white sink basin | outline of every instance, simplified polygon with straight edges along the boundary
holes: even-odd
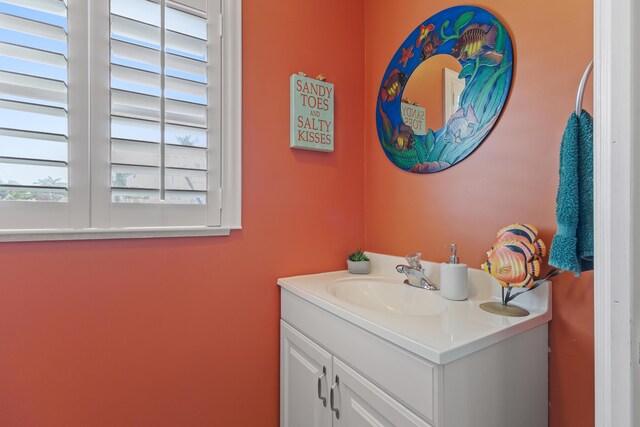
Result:
[[[505,317],[486,312],[479,305],[488,301],[498,301],[501,295],[502,286],[488,273],[478,269],[469,268],[469,299],[464,301],[452,301],[444,299],[439,292],[414,288],[402,283],[406,276],[396,272],[395,266],[404,263],[404,258],[371,253],[367,253],[371,261],[372,272],[368,275],[351,275],[346,270],[278,279],[278,283],[282,288],[283,301],[288,300],[292,305],[283,304],[282,318],[286,320],[305,310],[297,304],[307,301],[319,310],[324,310],[384,339],[437,364],[445,364],[518,334],[551,321],[551,301],[550,284],[546,284],[526,293],[516,300],[517,305],[528,309],[531,314],[525,317]],[[438,283],[441,263],[422,261],[424,271]]]
[[[326,285],[327,292],[336,298],[349,304],[380,312],[409,316],[432,316],[442,314],[447,309],[447,305],[438,294],[431,291],[412,287],[388,278],[376,277],[361,278],[357,277],[334,280]]]

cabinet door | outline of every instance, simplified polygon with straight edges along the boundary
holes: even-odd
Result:
[[[332,383],[333,391],[333,405],[330,405],[334,415],[334,426],[355,427],[430,427],[429,424],[343,363],[334,357]]]
[[[328,402],[330,381],[332,374],[332,355],[327,352],[285,322],[281,320],[281,349],[280,410],[281,427],[332,427],[332,417]]]

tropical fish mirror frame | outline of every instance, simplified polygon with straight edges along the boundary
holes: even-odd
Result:
[[[514,57],[510,35],[504,25],[493,15],[482,8],[470,6],[456,6],[442,11],[426,20],[413,31],[396,52],[384,74],[378,96],[376,110],[376,124],[381,145],[387,157],[398,167],[409,172],[423,174],[440,172],[460,162],[472,153],[483,141],[498,121],[511,87]],[[440,129],[428,129],[425,135],[418,135],[403,121],[401,110],[404,89],[413,72],[427,59],[438,54],[453,55],[462,66],[458,79],[465,79],[465,86],[459,98],[458,109]]]

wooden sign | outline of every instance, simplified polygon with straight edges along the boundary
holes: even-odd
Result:
[[[402,102],[401,105],[401,110],[402,118],[405,124],[411,127],[415,135],[427,135],[426,122],[426,112],[425,108],[415,105]]]
[[[301,75],[295,74],[290,77],[290,91],[291,99],[290,110],[291,116],[290,147],[293,148],[332,152],[334,148],[334,99],[335,93],[333,84],[310,78]]]

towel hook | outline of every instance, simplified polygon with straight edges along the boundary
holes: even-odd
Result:
[[[575,113],[579,118],[582,110],[582,105],[585,87],[590,74],[593,68],[593,60],[591,60],[588,65],[582,77],[578,90],[576,102]]]

